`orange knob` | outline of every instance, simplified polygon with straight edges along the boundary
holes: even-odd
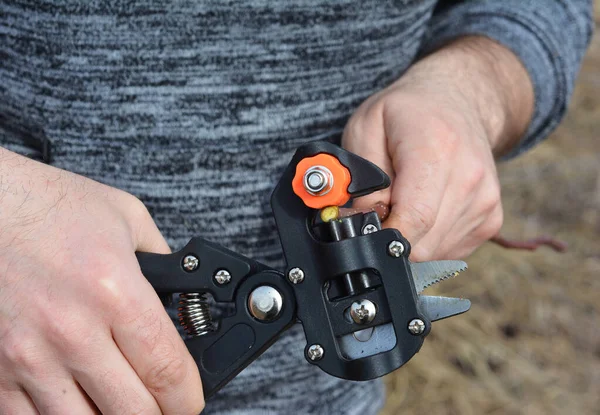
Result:
[[[293,192],[302,199],[306,206],[316,209],[323,208],[329,206],[340,206],[345,204],[350,198],[348,191],[348,187],[351,181],[351,176],[349,170],[335,157],[328,154],[322,153],[315,156],[302,159],[298,164],[296,168],[296,173],[292,182]]]

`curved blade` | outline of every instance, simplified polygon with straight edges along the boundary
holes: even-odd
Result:
[[[421,293],[424,289],[441,281],[455,276],[459,273],[467,269],[467,265],[464,261],[456,260],[442,260],[440,261],[433,261],[418,263],[411,263],[410,266],[417,294]]]
[[[471,303],[468,299],[448,297],[432,296],[419,296],[418,304],[421,311],[431,322],[454,316],[465,312],[470,309]]]

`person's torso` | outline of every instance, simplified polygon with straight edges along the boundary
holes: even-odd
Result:
[[[52,142],[52,164],[133,193],[143,200],[173,248],[178,249],[193,236],[202,236],[273,266],[282,266],[281,251],[269,205],[270,193],[297,146],[314,139],[338,139],[349,116],[364,99],[396,80],[415,58],[433,8],[435,0],[412,0],[196,1],[192,0],[80,1],[33,1],[0,3],[0,145],[20,152],[23,135]],[[252,397],[278,387],[289,391],[269,406],[275,413],[295,401],[306,403],[298,413],[332,411],[343,399],[354,410],[367,414],[365,398],[348,400],[351,390],[367,392],[374,388],[338,381],[302,361],[302,335],[298,334],[278,343],[266,354],[297,356],[297,360],[281,360],[278,368],[268,358],[260,359],[231,383],[228,400],[244,392]],[[255,374],[261,372],[260,389],[251,387]],[[314,398],[316,392],[324,393],[324,399]],[[247,412],[250,404],[236,407]]]

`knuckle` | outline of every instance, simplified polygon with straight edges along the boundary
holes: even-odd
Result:
[[[39,345],[36,341],[26,336],[20,336],[13,335],[9,336],[6,336],[3,342],[2,351],[3,359],[18,372],[25,372],[33,374],[43,373],[45,365],[43,360],[40,355],[39,350],[40,350]]]
[[[130,231],[136,236],[140,229],[146,225],[151,218],[151,214],[145,204],[137,197],[131,194],[122,191],[123,196],[120,199],[121,202],[119,206],[123,209],[125,219],[128,224]]]
[[[187,376],[188,370],[185,359],[181,356],[179,356],[171,351],[171,352],[157,361],[148,372],[146,379],[146,386],[153,391],[162,391],[182,384]]]
[[[486,214],[493,216],[498,207],[501,203],[501,196],[499,187],[495,185],[489,186],[486,190],[486,195],[482,198],[481,205],[481,211]]]
[[[360,113],[356,112],[350,118],[347,122],[345,128],[343,136],[344,140],[344,145],[346,142],[350,137],[360,136],[362,132],[363,128],[363,118]]]
[[[485,176],[485,167],[483,163],[479,161],[473,161],[468,172],[465,176],[465,187],[469,194],[480,186]]]
[[[486,240],[497,235],[501,228],[503,223],[503,214],[501,209],[496,210],[486,221],[479,229],[478,235],[481,239]]]
[[[412,208],[407,209],[403,217],[403,222],[407,222],[407,225],[419,234],[424,234],[432,228],[435,222],[437,215],[437,211],[430,206],[425,204],[413,204]]]
[[[69,317],[56,317],[53,322],[49,322],[47,326],[47,333],[49,341],[56,347],[57,352],[63,356],[73,360],[84,360],[89,358],[98,352],[98,337],[90,327],[89,321],[83,321],[76,312]]]
[[[41,309],[39,314],[43,321],[44,331],[47,336],[55,342],[65,344],[65,343],[69,344],[74,337],[79,337],[80,330],[80,326],[76,320],[67,312],[58,312],[55,310]]]
[[[365,131],[370,128],[373,120],[379,119],[383,111],[384,103],[372,97],[364,102],[352,115],[347,122],[345,129],[347,134],[359,136],[364,135]]]
[[[138,198],[132,195],[131,196],[131,203],[130,208],[133,214],[136,219],[143,222],[151,218],[149,211],[144,203]]]

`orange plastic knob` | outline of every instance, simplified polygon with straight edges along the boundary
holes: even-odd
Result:
[[[349,170],[335,157],[328,154],[322,153],[315,156],[304,158],[298,163],[292,185],[294,193],[302,199],[306,206],[316,209],[320,209],[329,206],[343,206],[350,198],[348,191],[348,187],[351,181],[351,176]]]

